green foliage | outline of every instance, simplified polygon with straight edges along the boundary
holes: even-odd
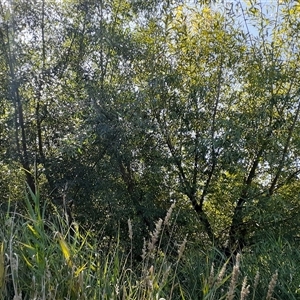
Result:
[[[256,251],[266,235],[276,236],[292,247],[299,234],[299,160],[300,156],[299,129],[299,38],[298,5],[287,1],[264,3],[260,1],[243,1],[231,6],[218,1],[163,1],[126,1],[116,0],[94,1],[37,1],[33,3],[22,0],[2,1],[0,8],[0,144],[1,206],[5,211],[7,206],[20,214],[26,206],[28,218],[24,223],[24,238],[22,248],[25,265],[40,283],[54,263],[44,258],[63,247],[65,263],[63,275],[67,273],[79,242],[71,241],[65,225],[59,218],[44,228],[45,208],[51,202],[51,211],[56,212],[66,208],[66,203],[72,199],[75,205],[71,213],[83,228],[101,236],[107,249],[116,244],[126,252],[130,250],[137,262],[143,247],[143,238],[155,231],[155,222],[164,217],[171,203],[177,202],[177,221],[172,234],[181,241],[188,232],[193,247],[206,251],[215,246],[227,259],[238,252]],[[77,262],[68,276],[80,281],[86,265]],[[133,221],[136,239],[132,243],[125,239],[128,218]],[[23,206],[23,184],[24,180],[33,193]],[[104,265],[120,263],[120,253],[113,252]],[[49,228],[57,232],[58,245],[46,232]],[[176,291],[177,295],[184,293],[184,286],[179,284]],[[74,287],[67,294],[82,293]],[[38,195],[37,185],[41,187],[41,204]],[[161,241],[163,246],[169,244],[167,237]],[[47,288],[56,293],[55,284]],[[275,270],[265,275],[269,280]],[[271,247],[271,243],[264,246],[264,250]]]

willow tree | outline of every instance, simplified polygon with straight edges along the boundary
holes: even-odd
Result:
[[[144,133],[155,139],[162,152],[159,158],[165,172],[165,178],[173,178],[172,187],[180,202],[188,203],[197,216],[209,239],[229,254],[255,243],[259,235],[269,230],[289,231],[295,236],[298,223],[294,220],[299,208],[299,198],[297,194],[299,167],[299,105],[298,34],[297,25],[290,26],[295,20],[295,8],[289,4],[281,4],[277,7],[263,7],[257,0],[250,8],[241,4],[231,9],[211,6],[191,7],[180,5],[167,12],[163,17],[149,19],[147,24],[140,27],[136,34],[136,39],[146,44],[147,56],[135,66],[143,71],[136,76],[136,84],[139,88],[142,110],[147,121],[153,125]],[[266,10],[273,10],[274,14],[266,15]]]

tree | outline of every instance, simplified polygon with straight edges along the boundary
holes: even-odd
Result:
[[[299,200],[296,192],[299,184],[299,135],[298,36],[297,5],[286,3],[265,7],[258,1],[230,6],[217,2],[188,4],[181,1],[148,2],[114,0],[100,1],[37,1],[34,5],[27,1],[19,0],[12,3],[3,2],[1,6],[0,57],[2,87],[0,91],[2,114],[0,120],[1,143],[0,150],[4,170],[15,169],[15,174],[22,174],[33,191],[37,182],[41,186],[46,198],[59,206],[64,198],[74,198],[76,218],[89,227],[103,227],[107,236],[113,237],[118,230],[117,219],[122,231],[126,231],[127,218],[133,219],[140,239],[153,229],[155,220],[163,217],[168,207],[175,201],[181,210],[177,220],[184,228],[176,227],[178,235],[187,230],[197,233],[226,253],[231,254],[255,243],[267,231],[288,232],[294,237],[298,223],[294,220],[299,210]],[[1,188],[8,194],[9,179]],[[267,15],[267,8],[275,13]]]
[[[284,197],[286,191],[294,188],[299,173],[297,143],[299,115],[299,90],[297,77],[298,67],[295,61],[297,57],[295,50],[290,51],[290,43],[296,44],[297,33],[286,28],[286,23],[280,21],[282,16],[275,15],[276,22],[267,18],[257,2],[256,6],[246,9],[240,7],[241,17],[246,14],[254,20],[256,27],[260,23],[257,33],[246,32],[249,25],[239,27],[231,18],[207,6],[197,11],[186,6],[178,6],[162,19],[151,19],[138,38],[148,43],[149,58],[143,60],[143,74],[137,76],[143,96],[143,108],[156,130],[157,142],[164,145],[165,157],[161,157],[161,163],[167,171],[166,177],[170,177],[170,173],[177,173],[179,180],[172,185],[188,198],[210,240],[220,246],[228,254],[241,250],[255,241],[255,237],[268,228],[282,227],[285,221],[294,219],[294,214],[276,210],[277,205],[289,207],[292,203]],[[297,195],[293,202],[295,212],[298,207]],[[267,35],[267,31],[273,31],[270,39]]]

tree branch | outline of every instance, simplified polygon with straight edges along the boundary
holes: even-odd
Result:
[[[287,154],[288,150],[291,140],[294,129],[299,116],[300,108],[300,101],[299,103],[293,121],[292,125],[290,127],[288,132],[288,136],[283,150],[281,159],[275,176],[270,186],[269,190],[269,194],[272,195],[273,193],[283,168],[284,164]]]

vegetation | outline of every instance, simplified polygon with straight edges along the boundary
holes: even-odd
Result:
[[[234,265],[211,250],[206,253],[199,253],[186,248],[188,239],[186,238],[175,246],[171,242],[175,237],[174,225],[177,217],[174,213],[175,205],[171,206],[163,220],[159,218],[148,240],[144,244],[139,263],[133,260],[132,246],[134,241],[133,229],[135,225],[128,221],[128,235],[122,238],[130,241],[131,249],[127,251],[121,247],[119,236],[108,247],[104,238],[100,240],[90,232],[75,230],[73,236],[65,218],[56,213],[45,224],[45,212],[48,206],[40,207],[39,195],[37,190],[37,196],[32,193],[26,200],[26,211],[24,215],[10,214],[2,217],[6,227],[0,232],[5,243],[1,243],[0,276],[0,289],[2,299],[229,299],[297,299],[299,276],[297,269],[299,259],[289,245],[268,237],[268,242],[273,244],[273,249],[265,253],[265,246],[257,249],[255,256],[247,254],[236,255]],[[286,252],[278,258],[278,251],[282,252],[282,248]],[[280,274],[273,268],[280,265]],[[167,236],[168,242],[164,244],[163,239]],[[171,234],[166,233],[170,226]]]
[[[234,299],[299,299],[297,266],[299,262],[300,178],[300,140],[299,3],[290,1],[228,1],[44,0],[0,0],[0,187],[1,223],[0,246],[0,290],[4,298],[23,299]]]

